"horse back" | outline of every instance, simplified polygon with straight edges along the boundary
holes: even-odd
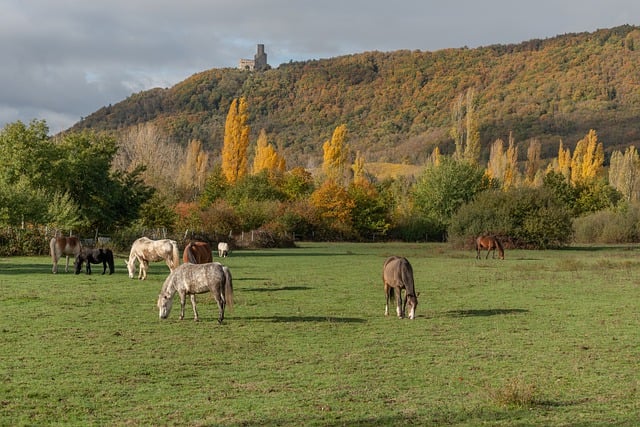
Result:
[[[82,246],[80,241],[77,237],[73,236],[65,237],[64,235],[59,237],[53,237],[50,242],[50,248],[52,252],[61,255],[78,255],[82,249]]]
[[[383,277],[384,283],[392,287],[403,288],[413,291],[414,287],[413,270],[411,265],[405,257],[392,256],[385,261],[383,268]]]
[[[167,280],[171,277],[174,282],[174,287],[179,292],[187,294],[197,294],[209,291],[220,293],[222,288],[225,284],[225,273],[221,264],[217,263],[194,264],[188,263],[179,266],[172,272]]]

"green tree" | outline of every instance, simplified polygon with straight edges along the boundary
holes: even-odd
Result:
[[[471,201],[480,192],[488,188],[488,182],[483,170],[476,165],[468,162],[455,160],[449,157],[444,157],[439,166],[427,168],[417,182],[414,188],[415,205],[420,212],[440,225],[442,234],[446,233],[451,218],[460,206]]]

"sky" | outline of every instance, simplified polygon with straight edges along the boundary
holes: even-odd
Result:
[[[214,68],[238,67],[239,58],[253,58],[257,44],[264,44],[268,62],[274,68],[283,63],[333,57],[370,51],[420,50],[424,51],[515,43],[537,38],[542,39],[568,33],[585,32],[627,24],[640,25],[640,1],[634,0],[238,0],[1,0],[0,5],[0,128],[17,121],[45,120],[52,134],[62,131],[104,106],[118,103],[134,93],[157,87],[170,87],[196,73]]]

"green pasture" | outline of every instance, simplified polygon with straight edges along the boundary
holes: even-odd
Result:
[[[553,251],[506,251],[506,260],[475,260],[475,252],[451,249],[449,245],[396,243],[366,244],[302,243],[295,249],[235,251],[224,262],[233,272],[236,304],[221,326],[216,322],[217,312],[210,294],[198,296],[201,321],[196,323],[189,304],[184,321],[178,321],[178,300],[168,320],[159,320],[155,300],[169,269],[162,263],[151,264],[148,281],[129,280],[121,253],[113,276],[101,276],[102,266],[94,266],[92,276],[60,272],[53,276],[49,257],[0,258],[0,425],[8,425],[353,426],[479,426],[543,426],[640,425],[640,249],[635,247],[584,247]],[[413,265],[419,302],[416,320],[385,317],[381,270],[384,259],[393,254],[406,256]]]

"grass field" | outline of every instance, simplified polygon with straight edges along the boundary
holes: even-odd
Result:
[[[159,321],[155,301],[168,270],[165,264],[151,264],[148,281],[129,280],[123,260],[118,258],[114,276],[102,276],[97,265],[93,275],[52,274],[48,257],[0,258],[0,425],[106,425],[259,426],[293,425],[344,426],[431,425],[492,426],[565,425],[640,425],[639,365],[640,357],[640,253],[636,247],[584,247],[558,251],[506,251],[506,260],[475,260],[475,252],[454,250],[444,244],[361,244],[301,243],[299,248],[235,252],[224,261],[234,274],[235,306],[220,326],[212,297],[199,295],[200,322],[195,323],[189,305],[185,321],[179,321],[177,300],[168,320]],[[406,256],[414,267],[416,287],[420,294],[416,320],[385,317],[381,270],[384,258],[393,254]]]

